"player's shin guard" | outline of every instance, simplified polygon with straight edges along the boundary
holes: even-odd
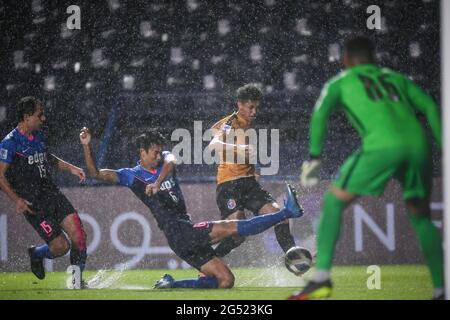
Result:
[[[427,217],[409,214],[410,221],[418,239],[420,247],[430,271],[434,289],[435,288],[444,288],[444,266],[443,259],[442,240],[439,232],[429,217]]]
[[[293,237],[290,231],[289,224],[286,223],[282,223],[275,226],[274,229],[277,241],[284,252],[286,252],[291,248],[295,246],[295,242]]]
[[[338,200],[330,190],[325,195],[322,207],[317,239],[317,251],[316,270],[330,270],[336,243],[339,237],[342,217],[342,213],[347,204],[344,201]]]
[[[275,213],[261,215],[250,219],[237,221],[237,226],[238,236],[244,236],[255,235],[260,233],[266,230],[276,224],[286,219],[292,217],[288,210],[283,209]]]
[[[229,253],[235,248],[241,245],[245,240],[245,238],[243,237],[233,238],[235,237],[229,237],[225,239],[216,247],[215,251],[217,255],[217,256],[222,257],[226,256]]]
[[[211,289],[218,288],[218,281],[216,277],[206,276],[202,277],[197,278],[199,279],[194,279],[178,280],[173,282],[172,287],[173,288],[196,288]]]

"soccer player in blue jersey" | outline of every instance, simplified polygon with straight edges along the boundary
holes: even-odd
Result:
[[[86,260],[86,236],[80,219],[75,209],[54,183],[52,179],[52,169],[67,171],[84,181],[86,175],[82,169],[60,159],[54,155],[48,153],[44,135],[39,130],[46,119],[42,102],[33,97],[23,97],[17,105],[18,125],[0,143],[0,187],[14,203],[18,214],[22,214],[46,243],[38,247],[32,246],[27,250],[31,261],[31,270],[38,279],[45,279],[45,273],[43,262],[44,258],[51,259],[65,255],[70,249],[70,261],[72,265],[76,265],[83,271]],[[69,238],[64,235],[63,230]]]
[[[258,234],[286,219],[300,217],[304,212],[298,204],[295,192],[288,184],[288,193],[285,207],[277,212],[258,216],[248,220],[209,221],[194,224],[187,213],[183,195],[176,177],[174,156],[169,151],[162,151],[165,141],[162,135],[156,130],[147,131],[138,137],[136,141],[140,159],[136,167],[116,170],[104,169],[98,170],[94,160],[90,142],[91,134],[87,128],[82,128],[80,135],[80,140],[83,146],[86,164],[90,175],[99,180],[128,187],[151,211],[157,222],[159,227],[165,235],[169,245],[175,254],[200,271],[204,275],[199,278],[175,281],[170,275],[165,275],[156,283],[155,288],[231,288],[234,284],[234,276],[230,270],[216,253],[211,245],[219,242],[229,236],[245,236]]]

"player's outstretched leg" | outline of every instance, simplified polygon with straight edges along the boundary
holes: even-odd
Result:
[[[244,237],[231,236],[222,240],[219,244],[215,249],[216,255],[219,257],[223,257],[230,253],[232,250],[238,247],[243,243],[244,243],[246,238]],[[238,210],[233,213],[227,216],[226,220],[242,220],[246,219],[244,211]]]
[[[268,214],[261,215],[247,220],[236,221],[237,227],[237,234],[240,236],[244,236],[255,235],[260,233],[282,221],[286,219],[293,218],[298,218],[302,216],[304,211],[302,207],[298,203],[297,196],[296,192],[294,188],[288,184],[287,187],[287,197],[285,201],[285,205],[283,209],[277,212]]]

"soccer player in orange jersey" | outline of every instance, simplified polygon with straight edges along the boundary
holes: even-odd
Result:
[[[268,191],[263,189],[256,179],[255,164],[250,161],[255,148],[249,143],[245,131],[250,129],[256,118],[258,108],[262,99],[262,92],[255,84],[247,84],[237,89],[237,111],[213,125],[214,137],[208,146],[220,154],[220,163],[218,167],[217,178],[216,201],[221,213],[221,219],[245,219],[245,208],[255,215],[265,214],[279,211],[280,207]],[[286,220],[274,227],[277,240],[284,253],[296,245],[289,227],[289,220]],[[220,243],[215,252],[222,257],[226,255],[232,250],[242,244],[245,238],[230,237]],[[238,161],[239,158],[246,161]],[[231,134],[234,138],[229,138]]]

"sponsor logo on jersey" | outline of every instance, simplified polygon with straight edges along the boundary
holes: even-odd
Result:
[[[160,190],[164,191],[165,190],[169,190],[176,186],[176,181],[172,178],[174,177],[170,177],[170,178],[162,182],[160,186]]]
[[[227,201],[227,205],[228,209],[232,210],[232,209],[236,208],[236,201],[234,199],[230,199]]]
[[[40,153],[36,152],[34,155],[30,155],[28,158],[28,164],[32,165],[36,163],[38,163],[43,164],[45,159],[45,153]]]

